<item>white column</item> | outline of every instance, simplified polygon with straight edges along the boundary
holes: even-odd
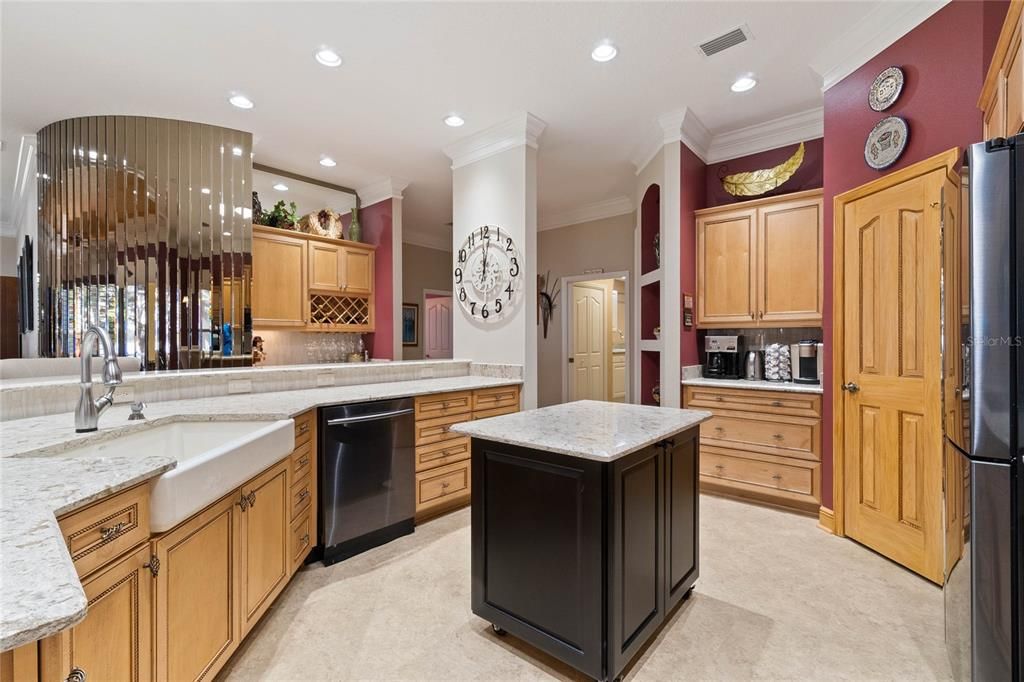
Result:
[[[523,407],[529,409],[537,406],[537,304],[536,275],[537,235],[536,172],[538,140],[545,126],[544,122],[526,112],[448,146],[444,151],[452,159],[453,181],[453,220],[452,241],[454,261],[463,242],[470,232],[484,225],[498,225],[516,242],[523,264],[522,291],[516,293],[515,304],[496,321],[484,322],[472,318],[456,303],[453,324],[453,357],[480,362],[519,364],[524,370]]]

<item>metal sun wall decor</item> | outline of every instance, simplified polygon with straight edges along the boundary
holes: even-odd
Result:
[[[776,189],[792,177],[803,162],[805,154],[805,146],[802,141],[792,156],[782,163],[771,168],[726,175],[721,180],[723,187],[731,196],[759,196]]]
[[[542,325],[543,338],[547,339],[549,323],[552,317],[557,304],[557,299],[561,290],[551,281],[550,274],[550,270],[543,276],[538,275],[538,308],[540,315],[539,321]]]

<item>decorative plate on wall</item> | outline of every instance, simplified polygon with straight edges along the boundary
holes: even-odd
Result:
[[[887,168],[895,163],[903,153],[909,137],[909,130],[907,122],[902,118],[894,116],[889,116],[878,122],[869,133],[865,144],[864,155],[866,163],[873,169],[880,170]]]
[[[869,106],[876,111],[884,111],[893,105],[900,96],[904,83],[904,75],[902,69],[895,66],[891,66],[882,71],[874,80],[869,91]]]

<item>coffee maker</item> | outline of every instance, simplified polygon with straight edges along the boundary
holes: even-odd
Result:
[[[816,340],[803,340],[791,345],[790,350],[793,383],[820,384],[822,379],[824,354],[822,343]]]
[[[742,370],[743,337],[738,335],[732,336],[708,335],[705,339],[705,359],[703,372],[704,378],[733,379],[737,380],[741,378]]]

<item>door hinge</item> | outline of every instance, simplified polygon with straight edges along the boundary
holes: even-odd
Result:
[[[150,556],[149,562],[144,565],[144,568],[148,568],[153,576],[157,577],[159,573],[161,563],[158,557],[155,554]]]

